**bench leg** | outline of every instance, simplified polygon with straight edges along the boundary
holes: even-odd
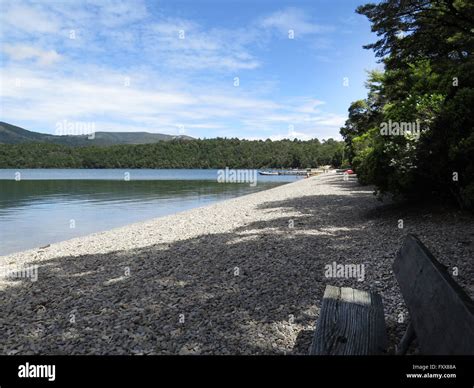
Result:
[[[396,348],[396,354],[399,355],[405,355],[410,345],[416,336],[412,323],[410,322],[407,328],[405,333],[402,338],[400,343]]]

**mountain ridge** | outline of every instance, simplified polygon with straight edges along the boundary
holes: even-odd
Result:
[[[146,131],[134,132],[105,132],[101,131],[95,132],[93,136],[87,135],[54,135],[31,131],[15,125],[0,121],[0,144],[16,144],[37,142],[49,143],[72,146],[89,146],[93,145],[102,146],[106,146],[122,144],[149,144],[164,141],[169,141],[177,139],[182,140],[193,140],[194,138],[184,135],[175,136],[166,134],[145,132]]]

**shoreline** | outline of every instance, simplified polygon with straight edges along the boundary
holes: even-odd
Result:
[[[376,200],[370,188],[361,186],[354,180],[345,181],[337,174],[325,174],[170,215],[52,244],[48,248],[28,250],[0,257],[0,267],[38,265],[38,281],[0,279],[2,315],[0,325],[5,335],[0,344],[0,354],[307,354],[326,284],[378,291],[382,297],[391,350],[400,339],[407,324],[397,320],[406,310],[391,268],[395,253],[406,233],[416,233],[438,260],[446,265],[459,267],[458,281],[472,297],[472,267],[474,226],[471,218],[459,214],[429,213],[391,207]],[[325,266],[333,263],[365,265],[365,279],[325,278]],[[396,221],[404,219],[405,229],[399,230]]]
[[[82,240],[99,235],[106,238],[108,237],[103,235],[114,232],[126,232],[128,228],[138,228],[143,224],[147,224],[151,222],[155,223],[162,219],[188,213],[198,209],[202,209],[210,207],[214,205],[257,194],[275,189],[281,186],[285,186],[299,182],[301,180],[295,180],[282,183],[275,187],[272,187],[258,191],[241,195],[231,198],[223,199],[225,198],[219,199],[212,203],[190,208],[190,209],[178,211],[178,212],[160,216],[119,226],[104,230],[90,233],[80,236],[73,237],[68,239],[50,243],[45,246],[34,247],[15,252],[0,255],[0,267],[2,264],[2,259],[8,257],[14,258],[12,256],[20,256],[29,255],[41,252],[51,247],[54,249],[57,245],[70,242],[74,240]],[[265,182],[268,183],[275,183],[273,182]]]
[[[289,182],[295,181],[297,177],[259,177],[257,184],[250,182],[246,183],[218,182],[218,170],[200,170],[196,172],[189,170],[131,171],[123,170],[99,172],[89,170],[82,173],[76,171],[72,173],[62,169],[55,169],[51,172],[41,170],[37,172],[9,170],[5,173],[0,170],[0,176],[12,178],[4,181],[3,212],[5,216],[0,223],[0,233],[3,237],[3,242],[0,247],[0,257],[46,246],[71,239],[109,230],[139,222],[177,213],[223,200],[267,189]],[[18,180],[13,179],[14,174],[18,174]]]

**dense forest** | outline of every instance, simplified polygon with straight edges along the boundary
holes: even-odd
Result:
[[[456,200],[461,207],[474,208],[474,64],[473,60],[474,36],[474,2],[470,0],[386,0],[378,4],[368,4],[358,8],[357,12],[368,17],[379,39],[365,48],[374,50],[384,66],[384,72],[370,71],[367,82],[368,94],[366,99],[353,102],[349,109],[349,117],[341,132],[346,144],[346,154],[362,183],[375,184],[378,193],[390,192],[400,198],[416,200],[428,198],[439,198]]]
[[[341,166],[345,143],[331,139],[321,142],[316,139],[307,141],[293,140],[270,141],[256,141],[216,138],[218,139],[161,141],[153,144],[75,147],[47,143],[7,144],[0,144],[0,168],[221,168],[225,167],[236,168],[305,168],[326,165]]]

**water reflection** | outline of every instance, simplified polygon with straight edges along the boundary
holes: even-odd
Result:
[[[44,245],[87,234],[120,226],[139,221],[170,214],[275,186],[284,182],[261,182],[255,187],[251,187],[247,184],[222,184],[209,180],[139,180],[135,181],[111,180],[0,180],[0,255]]]

